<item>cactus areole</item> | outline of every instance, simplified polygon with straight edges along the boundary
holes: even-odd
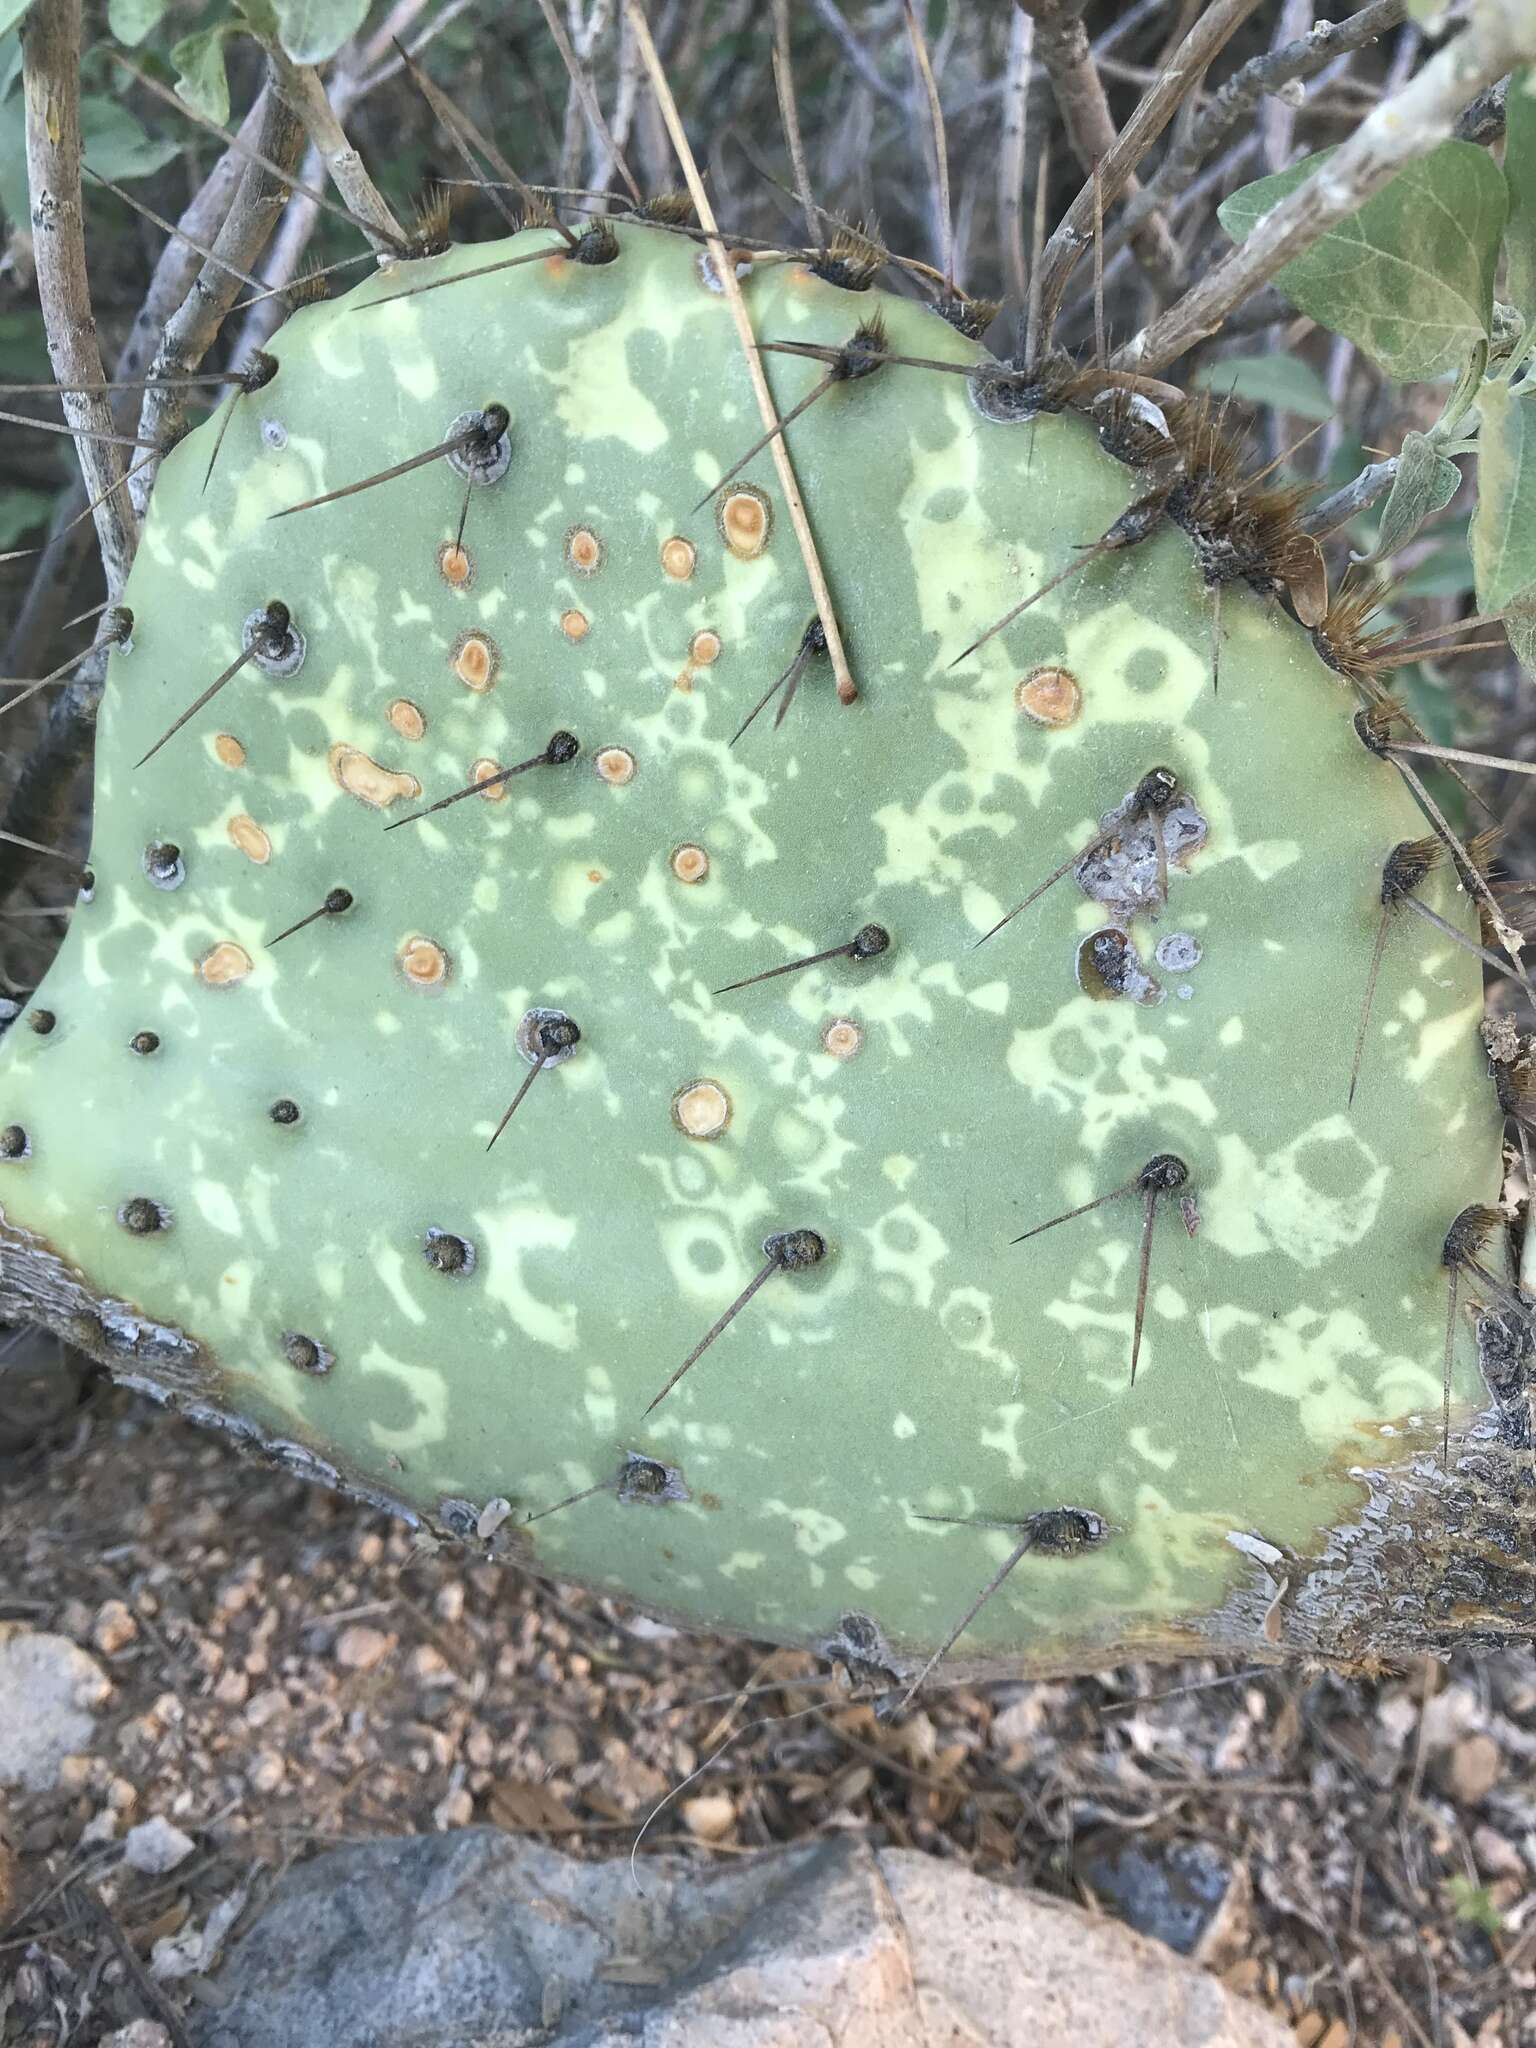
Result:
[[[1144,396],[1010,374],[931,308],[769,257],[741,267],[746,304],[762,358],[781,416],[823,384],[786,434],[859,695],[840,702],[784,495],[763,430],[730,308],[696,239],[633,220],[599,262],[575,261],[547,230],[387,268],[338,300],[299,309],[270,344],[276,370],[181,444],[159,476],[100,716],[91,873],[43,991],[51,1029],[11,1031],[0,1057],[0,1195],[8,1246],[75,1308],[74,1334],[121,1374],[304,1470],[456,1537],[702,1625],[809,1644],[908,1675],[943,1642],[998,1564],[1033,1536],[956,1647],[954,1669],[1050,1672],[1201,1650],[1349,1655],[1477,1638],[1481,1615],[1517,1610],[1498,1531],[1529,1453],[1520,1347],[1466,1272],[1453,1322],[1449,1467],[1441,1461],[1448,1229],[1464,1208],[1498,1200],[1501,1120],[1482,1042],[1480,963],[1383,882],[1392,852],[1427,828],[1394,763],[1359,739],[1347,664],[1200,510],[1176,419]],[[1475,939],[1466,871],[1426,859],[1411,872],[1417,902]],[[1363,993],[1380,933],[1378,978],[1349,1095]]]

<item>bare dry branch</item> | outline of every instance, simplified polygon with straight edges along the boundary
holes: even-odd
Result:
[[[948,292],[955,289],[955,239],[951,197],[947,138],[941,98],[929,51],[912,0],[903,0],[903,9],[918,82],[926,100],[935,178],[933,193],[937,229],[938,261]]]
[[[65,385],[102,384],[105,379],[87,278],[80,182],[79,72],[82,25],[81,0],[40,0],[23,19],[23,68],[26,108],[26,144],[37,282],[53,375]],[[122,452],[108,441],[80,439],[75,444],[87,496],[100,499],[94,517],[110,601],[117,601],[137,546],[137,524],[119,484],[124,466]],[[67,422],[98,436],[116,432],[107,394],[67,392],[60,400]]]
[[[577,50],[560,20],[552,0],[539,0],[540,8],[566,68],[573,94],[582,106],[601,153],[616,166],[637,206],[644,197],[604,116],[585,61],[607,22],[608,7],[595,1],[583,35],[583,49]],[[561,183],[575,183],[574,175],[567,177],[564,156],[568,154],[572,124],[567,120],[567,152],[563,152]]]
[[[1035,49],[1049,74],[1068,141],[1081,169],[1087,174],[1110,157],[1117,140],[1116,128],[1081,16],[1084,0],[1016,0],[1036,22]],[[1150,212],[1134,237],[1137,255],[1149,277],[1169,296],[1176,290],[1183,272],[1178,249],[1164,217]],[[1140,189],[1128,168],[1119,187],[1134,196]],[[1106,183],[1106,200],[1116,196]]]
[[[1190,185],[1203,161],[1222,147],[1262,99],[1286,85],[1312,79],[1340,54],[1357,50],[1401,24],[1406,14],[1406,0],[1373,0],[1359,12],[1338,23],[1321,22],[1305,36],[1243,64],[1215,93],[1185,135],[1176,141],[1142,194],[1126,208],[1121,225],[1128,230],[1149,206],[1169,203]]]
[[[1259,5],[1261,0],[1214,0],[1190,30],[1152,88],[1146,93],[1099,166],[1103,205],[1108,208],[1127,190],[1133,171],[1213,59]],[[1041,265],[1040,294],[1045,333],[1049,335],[1072,271],[1090,241],[1095,205],[1094,183],[1091,178],[1081,189],[1047,242]]]
[[[288,191],[281,178],[258,160],[245,163],[232,204],[203,265],[179,307],[167,322],[150,371],[155,378],[176,377],[198,368],[237,295],[241,281],[265,247],[287,203]],[[273,164],[290,171],[297,162],[304,135],[297,115],[270,73],[255,147]],[[164,442],[174,437],[184,421],[186,390],[162,386],[145,391],[139,430],[145,438]],[[159,465],[151,463],[135,476],[130,487],[138,506],[145,506]]]
[[[1383,461],[1368,465],[1352,480],[1312,507],[1301,522],[1305,530],[1323,539],[1346,525],[1373,504],[1389,490],[1398,473],[1400,459],[1393,457]]]
[[[1034,18],[1021,8],[1012,10],[1004,92],[1004,118],[998,164],[998,216],[1006,289],[1022,305],[1027,291],[1027,267],[1024,242],[1025,178],[1029,90],[1033,64]]]
[[[789,0],[773,0],[774,39],[772,53],[773,72],[782,127],[791,162],[795,188],[805,222],[808,245],[819,250],[824,247],[820,216],[811,190],[796,98],[791,55]]]
[[[302,122],[337,191],[357,223],[381,254],[397,254],[408,245],[408,237],[372,180],[358,152],[350,144],[314,66],[295,64],[274,40],[266,45],[281,89]]]
[[[1230,255],[1217,265],[1176,303],[1116,355],[1117,366],[1154,374],[1218,328],[1228,312],[1339,221],[1355,211],[1399,170],[1452,135],[1458,114],[1479,93],[1536,51],[1536,13],[1527,0],[1482,0],[1463,31],[1436,53],[1402,90],[1381,102],[1311,177],[1270,211]]]

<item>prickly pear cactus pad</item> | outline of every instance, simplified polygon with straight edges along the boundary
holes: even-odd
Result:
[[[1499,1116],[1481,1043],[1478,960],[1383,889],[1389,854],[1427,829],[1398,772],[1355,731],[1359,697],[1280,600],[1227,581],[1218,613],[1198,539],[1162,509],[967,654],[982,634],[1139,504],[1147,476],[1101,445],[1102,409],[848,350],[973,366],[984,353],[926,306],[761,259],[743,284],[756,335],[823,349],[763,356],[781,414],[826,384],[786,432],[860,694],[841,704],[769,449],[715,488],[763,431],[730,310],[694,240],[631,222],[599,263],[568,259],[547,231],[392,267],[278,332],[275,373],[182,443],[158,480],[100,719],[92,871],[63,952],[0,1057],[0,1200],[12,1234],[43,1241],[105,1300],[98,1336],[128,1373],[450,1533],[703,1624],[844,1648],[907,1672],[938,1647],[1023,1536],[1027,1550],[963,1637],[956,1659],[1044,1671],[1212,1644],[1309,1645],[1302,1585],[1410,1461],[1439,1467],[1449,1225],[1500,1188]],[[1484,1399],[1466,1287],[1455,1324],[1451,1460]],[[1477,911],[1444,860],[1412,893],[1474,939]],[[1350,1069],[1377,932],[1386,931],[1352,1102]]]

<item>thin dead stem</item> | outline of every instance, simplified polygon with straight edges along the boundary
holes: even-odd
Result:
[[[625,0],[626,9],[655,95],[685,177],[701,225],[709,235],[719,276],[740,338],[765,428],[772,432],[771,450],[816,606],[826,637],[840,702],[850,704],[859,696],[849,665],[820,559],[779,421],[728,245],[720,230],[639,0]]]

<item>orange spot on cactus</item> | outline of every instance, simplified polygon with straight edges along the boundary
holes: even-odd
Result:
[[[616,745],[600,749],[595,758],[596,771],[601,778],[612,785],[621,786],[633,780],[637,769],[635,758],[628,750]]]
[[[491,758],[481,758],[471,763],[467,782],[474,784],[499,773],[503,764]],[[509,786],[505,781],[480,791],[481,801],[500,802],[507,800]]]
[[[396,953],[397,965],[408,984],[420,988],[435,988],[446,982],[450,969],[449,957],[444,949],[433,940],[421,935],[413,935],[402,942]]]
[[[213,743],[216,756],[222,764],[232,768],[237,768],[246,764],[247,754],[244,745],[233,735],[226,733],[220,733],[215,736]]]
[[[663,542],[660,552],[661,565],[665,575],[674,580],[688,580],[694,573],[698,552],[692,542],[681,536],[673,535]]]
[[[269,836],[248,814],[237,814],[228,821],[227,834],[234,846],[256,864],[266,864],[271,858],[272,848]]]
[[[217,943],[196,962],[196,971],[201,980],[210,987],[227,987],[236,985],[249,975],[253,966],[252,958],[241,945],[231,941]]]
[[[574,608],[562,612],[559,623],[562,631],[571,642],[578,642],[585,638],[590,629],[590,622],[585,614]]]
[[[387,720],[399,735],[411,741],[418,741],[424,736],[426,729],[426,719],[419,707],[409,700],[400,698],[391,702],[386,711]]]
[[[720,535],[730,552],[742,559],[752,559],[762,554],[768,545],[773,523],[772,509],[766,494],[751,485],[738,485],[732,487],[718,503],[717,522]]]
[[[682,883],[691,885],[702,882],[708,875],[710,868],[709,856],[701,846],[689,843],[676,847],[670,858],[670,866],[675,877]]]
[[[592,869],[587,871],[587,880],[594,885],[600,884],[607,878],[601,869]]]
[[[445,542],[438,548],[436,558],[439,572],[445,582],[455,589],[467,589],[474,581],[475,569],[474,560],[467,549],[452,542]]]
[[[496,644],[487,634],[471,631],[459,635],[450,650],[450,663],[456,675],[472,691],[483,694],[492,687],[499,672],[502,657]]]
[[[1020,680],[1015,688],[1015,701],[1018,709],[1035,724],[1055,730],[1073,724],[1082,709],[1082,688],[1069,670],[1049,664],[1035,670]]]
[[[727,1092],[721,1084],[711,1079],[699,1079],[686,1084],[673,1095],[670,1112],[678,1129],[687,1137],[698,1140],[710,1140],[719,1136],[729,1124],[733,1105]]]
[[[422,785],[414,776],[404,771],[392,771],[371,759],[362,750],[348,744],[337,742],[328,752],[328,763],[333,778],[341,788],[372,808],[383,810],[401,798],[413,799],[421,795]]]
[[[722,650],[722,643],[719,636],[711,629],[705,628],[695,633],[690,641],[689,654],[691,662],[698,666],[710,666],[719,656]]]
[[[860,1050],[864,1041],[864,1030],[851,1019],[839,1017],[829,1021],[822,1030],[821,1041],[824,1050],[835,1058],[846,1061],[854,1057]]]
[[[565,546],[565,558],[572,571],[583,576],[591,576],[601,567],[604,551],[602,543],[592,528],[574,525],[566,535]]]

